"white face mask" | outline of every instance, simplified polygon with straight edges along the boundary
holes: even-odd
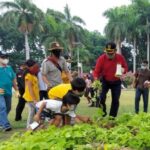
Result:
[[[141,69],[146,69],[146,67],[145,66],[141,66]]]
[[[141,65],[141,69],[146,69],[147,67],[147,65]]]
[[[1,59],[0,57],[0,63],[4,65],[7,65],[9,63],[9,59]]]

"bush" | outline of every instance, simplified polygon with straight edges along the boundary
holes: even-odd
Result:
[[[133,82],[134,76],[135,75],[131,72],[128,72],[123,78],[123,80],[125,84],[126,86],[127,84],[127,87],[131,86]]]

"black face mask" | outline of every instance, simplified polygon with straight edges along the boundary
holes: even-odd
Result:
[[[61,54],[61,50],[57,49],[55,50],[53,50],[52,53],[58,58],[59,58]]]

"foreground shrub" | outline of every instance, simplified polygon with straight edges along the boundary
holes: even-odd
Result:
[[[115,119],[111,118],[98,118],[93,125],[85,124],[81,124],[72,126],[68,126],[61,128],[56,128],[52,126],[47,129],[34,132],[27,132],[23,134],[19,133],[15,133],[10,140],[0,143],[0,150],[146,150],[150,149],[150,137],[149,139],[150,131],[150,114],[142,113],[138,115],[125,114]]]

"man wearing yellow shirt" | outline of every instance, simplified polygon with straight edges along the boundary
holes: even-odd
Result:
[[[86,89],[86,84],[84,80],[85,79],[79,78],[74,78],[76,79],[72,80],[70,84],[60,84],[56,86],[51,89],[50,90],[48,93],[48,95],[49,99],[62,100],[64,100],[66,96],[67,97],[71,95],[78,98],[84,95],[85,87]],[[84,122],[82,121],[86,118],[78,115],[73,119],[77,122],[81,122],[79,121]],[[70,119],[72,119],[68,116],[65,116],[65,124],[70,124]]]
[[[84,80],[85,79],[80,78],[76,78],[69,84],[60,84],[56,86],[49,90],[48,95],[49,98],[51,99],[55,99],[59,100],[57,99],[61,100],[68,92],[69,91],[70,91],[76,95],[80,97],[83,96],[83,95],[85,91],[86,84]]]
[[[64,83],[60,84],[54,87],[48,92],[48,96],[50,99],[54,99],[61,100],[62,99],[64,95],[66,95],[68,91],[72,89],[71,84],[62,84]]]

